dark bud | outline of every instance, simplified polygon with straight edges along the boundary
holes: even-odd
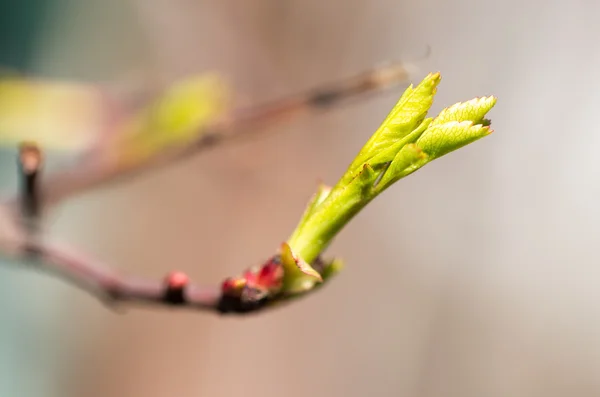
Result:
[[[40,169],[42,165],[43,161],[43,156],[41,151],[37,145],[29,142],[25,142],[20,145],[19,150],[19,164],[24,174],[29,175],[37,173]]]
[[[185,293],[185,289],[189,283],[189,277],[184,273],[175,271],[169,274],[165,279],[165,288],[164,301],[170,304],[177,305],[181,305],[186,302]]]

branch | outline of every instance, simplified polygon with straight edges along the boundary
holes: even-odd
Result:
[[[276,296],[266,296],[253,287],[245,286],[244,295],[228,294],[229,279],[224,281],[223,286],[203,286],[192,283],[185,273],[174,271],[170,272],[161,280],[154,280],[122,275],[112,269],[109,265],[66,246],[53,243],[29,243],[25,245],[17,245],[10,241],[4,240],[0,242],[5,258],[16,260],[18,265],[30,263],[40,269],[58,276],[96,297],[102,302],[110,306],[119,303],[136,303],[157,306],[174,307],[215,312],[221,314],[243,314],[280,306],[284,303],[300,296],[299,295],[283,294]],[[7,255],[11,250],[15,254],[11,256]]]
[[[417,87],[409,86],[381,125],[366,143],[343,175],[333,187],[321,186],[310,201],[296,228],[287,241],[282,243],[278,252],[259,266],[249,268],[237,276],[227,278],[220,287],[203,287],[191,284],[188,276],[180,272],[171,272],[161,281],[140,280],[119,275],[101,262],[62,246],[44,241],[37,233],[37,228],[23,227],[27,222],[16,222],[5,207],[0,209],[0,250],[23,261],[32,261],[66,278],[107,301],[124,301],[186,307],[225,313],[245,313],[258,311],[308,294],[317,290],[342,269],[339,259],[323,260],[321,255],[345,225],[369,203],[397,181],[415,172],[432,161],[490,134],[490,121],[484,117],[496,103],[495,97],[480,97],[445,108],[437,117],[426,117],[441,79],[440,73],[427,75]],[[20,200],[21,218],[37,226],[42,200],[38,186],[43,161],[40,148],[28,144],[20,146],[19,167],[22,186]],[[299,104],[316,103],[329,103],[347,89],[335,88],[318,95],[314,94],[275,109],[267,107],[267,111],[251,113],[257,120],[270,119],[272,114],[288,114],[291,109],[299,109]],[[363,92],[364,86],[350,84],[345,86]]]

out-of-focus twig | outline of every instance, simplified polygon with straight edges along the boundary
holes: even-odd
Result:
[[[412,72],[412,65],[403,63],[390,63],[333,84],[328,85],[303,93],[262,105],[235,110],[223,118],[217,120],[197,133],[198,139],[191,144],[166,149],[147,161],[125,165],[115,161],[110,152],[100,148],[83,156],[78,163],[45,178],[40,187],[44,195],[44,205],[50,207],[80,193],[101,187],[111,182],[118,182],[139,173],[183,159],[233,137],[256,131],[269,124],[279,121],[284,121],[299,115],[327,109],[353,99],[407,82]]]
[[[20,194],[21,198],[21,212],[24,218],[30,221],[34,221],[39,216],[41,200],[38,185],[38,180],[43,161],[41,150],[35,144],[27,143],[23,143],[19,149],[18,162],[20,172],[21,190]]]

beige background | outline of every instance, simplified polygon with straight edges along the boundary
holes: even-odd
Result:
[[[595,396],[600,392],[600,301],[597,253],[598,193],[598,67],[596,22],[600,6],[590,2],[524,1],[276,1],[108,0],[92,2],[64,2],[49,20],[38,53],[38,68],[48,75],[107,80],[144,72],[166,81],[207,68],[227,72],[245,102],[259,101],[351,74],[384,60],[419,56],[429,43],[434,51],[415,80],[439,69],[444,77],[433,110],[474,96],[495,94],[500,100],[491,114],[496,134],[425,167],[377,199],[345,229],[328,252],[345,257],[348,265],[343,274],[320,293],[281,310],[245,318],[223,318],[203,313],[132,309],[121,315],[109,311],[93,299],[51,277],[1,267],[2,300],[16,303],[3,306],[2,370],[0,378],[8,396],[325,396],[442,396],[446,397]],[[125,271],[159,277],[174,267],[188,272],[199,282],[214,283],[266,257],[292,230],[319,178],[332,184],[399,97],[400,91],[275,128],[267,135],[230,145],[118,188],[80,197],[62,208],[53,223],[54,234],[83,247]]]

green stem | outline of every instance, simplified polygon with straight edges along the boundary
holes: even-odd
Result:
[[[370,166],[365,166],[361,172],[348,184],[338,183],[320,205],[310,206],[297,229],[287,242],[293,251],[307,263],[312,263],[329,244],[343,227],[376,196],[372,186],[377,176]]]

